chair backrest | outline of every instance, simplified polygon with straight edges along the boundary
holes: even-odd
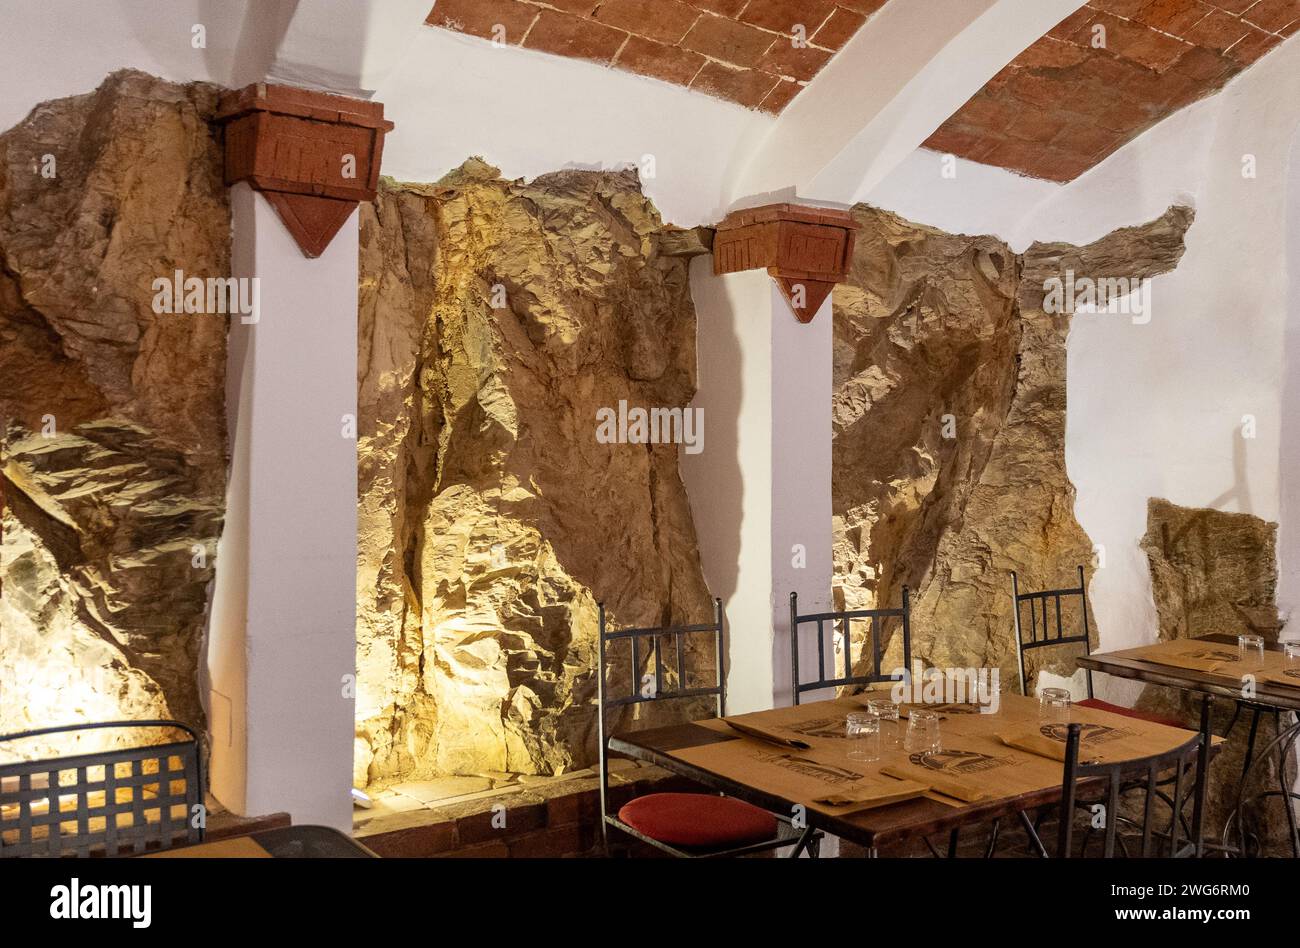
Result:
[[[1142,858],[1151,856],[1158,781],[1172,769],[1173,775],[1168,851],[1161,855],[1173,857],[1179,853],[1182,812],[1186,802],[1184,781],[1189,765],[1195,767],[1193,785],[1193,814],[1189,842],[1198,857],[1203,853],[1203,827],[1211,744],[1210,716],[1212,696],[1204,695],[1202,705],[1199,732],[1177,747],[1156,755],[1113,763],[1080,763],[1079,758],[1082,724],[1068,724],[1063,780],[1057,855],[1063,858],[1070,857],[1073,843],[1074,815],[1080,787],[1089,781],[1104,780],[1104,858],[1113,857],[1118,835],[1121,787],[1130,798],[1139,785],[1145,793],[1141,824]]]
[[[1085,655],[1090,654],[1089,621],[1084,568],[1080,565],[1078,569],[1079,586],[1075,587],[1024,593],[1019,590],[1017,573],[1012,572],[1015,633],[1022,695],[1029,695],[1024,653],[1037,649],[1082,643]],[[1070,601],[1077,597],[1079,602],[1082,630],[1066,634],[1062,612],[1062,601]],[[1093,698],[1093,683],[1090,670],[1086,675],[1088,697]],[[1053,620],[1055,624],[1056,635],[1051,634]],[[1026,624],[1024,616],[1025,612],[1029,618]]]
[[[724,617],[721,599],[714,599],[715,614],[713,623],[609,630],[604,603],[599,603],[598,692],[598,749],[602,821],[608,815],[608,780],[607,715],[608,709],[654,701],[716,696],[717,716],[726,716]],[[705,687],[688,687],[685,653],[686,636],[711,633],[714,638],[715,678],[712,684]],[[628,694],[612,696],[606,678],[606,657],[609,643],[628,641],[630,654],[630,686]],[[677,680],[673,690],[665,690],[665,659],[662,641],[670,637]],[[642,682],[642,658],[653,655],[654,661],[654,682]],[[646,639],[650,639],[648,652],[643,651],[641,646]]]
[[[905,585],[902,590],[902,606],[896,609],[855,610],[799,615],[797,593],[790,593],[790,613],[792,677],[792,704],[799,705],[802,693],[821,689],[849,685],[863,685],[898,680],[892,675],[883,673],[881,668],[883,622],[891,618],[900,618],[903,640],[904,668],[911,668],[910,638],[910,591]],[[870,670],[854,676],[851,633],[853,620],[870,620]],[[801,672],[800,626],[816,626],[817,677],[804,682]],[[826,665],[826,650],[828,632],[833,635],[837,622],[840,626],[844,651],[844,673],[838,676],[833,672],[827,678]]]
[[[0,763],[0,857],[126,855],[203,841],[203,820],[194,820],[195,808],[202,803],[202,781],[198,734],[185,724],[170,720],[104,722],[45,728],[0,736],[0,743],[87,730],[165,727],[183,732],[187,739],[157,745],[125,748],[39,760]]]

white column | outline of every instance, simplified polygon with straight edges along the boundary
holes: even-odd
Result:
[[[350,831],[354,698],[347,676],[354,675],[357,457],[355,435],[344,422],[356,414],[356,331],[358,226],[355,212],[319,259],[306,259],[268,202],[241,182],[232,189],[234,276],[257,278],[261,304],[255,324],[232,317],[228,369],[228,416],[232,450],[226,522],[219,548],[208,645],[212,739],[211,788],[218,800],[239,814],[254,815],[288,810],[295,824],[316,823]]]
[[[692,261],[692,290],[697,313],[698,392],[693,404],[703,410],[706,448],[698,455],[682,455],[682,469],[697,529],[704,574],[712,592],[723,599],[729,639],[728,711],[739,713],[790,704],[789,592],[799,592],[801,613],[829,609],[832,567],[831,482],[831,306],[829,297],[810,324],[799,324],[773,279],[760,270],[713,276],[711,257]],[[802,566],[796,566],[797,546],[802,547]]]

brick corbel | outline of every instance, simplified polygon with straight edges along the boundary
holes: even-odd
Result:
[[[857,225],[849,211],[784,203],[746,209],[729,214],[717,227],[713,247],[715,275],[764,268],[777,282],[798,320],[804,323],[810,322],[835,285],[846,278],[852,255]]]
[[[384,104],[287,86],[258,83],[221,96],[217,117],[225,132],[225,181],[228,186],[243,180],[262,193],[273,206],[306,256],[318,258],[360,201],[372,201],[377,192],[384,136],[394,125],[383,118]]]

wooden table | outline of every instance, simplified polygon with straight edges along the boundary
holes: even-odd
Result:
[[[898,746],[884,751],[879,761],[865,763],[849,759],[843,719],[849,711],[862,710],[866,697],[888,697],[888,691],[738,716],[743,723],[794,735],[811,746],[804,752],[740,734],[723,721],[711,720],[619,734],[609,738],[609,750],[648,762],[775,813],[788,814],[803,805],[808,825],[864,846],[872,856],[882,847],[1019,814],[1060,802],[1063,767],[1061,762],[1001,744],[996,734],[1039,729],[1038,700],[1003,694],[998,714],[947,715],[941,723],[941,755],[909,755]],[[925,766],[944,769],[943,778],[965,781],[991,780],[993,766],[1007,768],[997,780],[1009,789],[967,804],[935,794],[854,813],[839,814],[811,802],[825,787],[806,772],[846,773],[861,778],[858,785],[891,781],[879,771],[882,766],[911,766],[920,780]],[[1196,733],[1099,711],[1075,707],[1071,719],[1093,725],[1101,743],[1111,740],[1108,760],[1126,759],[1169,750],[1187,742]],[[1144,753],[1125,753],[1135,740],[1143,742]],[[855,783],[845,776],[836,788],[851,789]]]
[[[1266,642],[1264,659],[1245,662],[1226,660],[1212,670],[1177,667],[1160,661],[1161,656],[1172,656],[1197,644],[1233,655],[1239,650],[1236,635],[1215,634],[1191,640],[1175,640],[1132,649],[1081,656],[1077,662],[1081,667],[1115,676],[1231,699],[1254,714],[1235,794],[1234,819],[1238,828],[1242,826],[1244,809],[1253,801],[1245,795],[1254,766],[1270,757],[1269,751],[1276,748],[1280,754],[1279,789],[1264,791],[1256,797],[1284,796],[1295,800],[1296,795],[1286,780],[1288,758],[1300,733],[1300,678],[1294,687],[1256,677],[1253,696],[1246,698],[1243,675],[1264,672],[1277,673],[1285,668],[1283,645]],[[1288,728],[1278,722],[1278,734],[1258,760],[1252,760],[1260,710],[1297,712],[1296,721]],[[1286,809],[1293,857],[1300,858],[1300,825],[1290,805]],[[1221,848],[1231,851],[1240,851],[1247,847],[1242,833],[1235,845],[1228,845],[1229,833],[1226,827]],[[1238,718],[1234,713],[1229,731]]]
[[[1081,656],[1077,660],[1078,666],[1115,676],[1243,701],[1241,674],[1231,669],[1231,661],[1214,672],[1176,667],[1153,660],[1152,655],[1186,646],[1189,642],[1221,647],[1233,653],[1237,651],[1236,636],[1217,634],[1193,640],[1178,640],[1132,649]],[[1294,688],[1261,680],[1256,683],[1256,692],[1252,702],[1281,710],[1300,711],[1300,687]],[[1265,644],[1267,666],[1280,666],[1281,644]]]
[[[296,825],[260,831],[251,834],[165,850],[147,855],[140,858],[376,858],[374,853],[348,836],[330,827],[311,825]]]

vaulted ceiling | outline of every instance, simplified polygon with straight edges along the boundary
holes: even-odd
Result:
[[[886,0],[543,0],[438,0],[428,19],[429,24],[540,51],[589,60],[682,85],[698,91],[772,113],[780,112]]]
[[[1300,0],[1089,0],[1009,63],[928,138],[926,147],[1031,176],[1062,182],[1073,179],[1171,113],[1215,91],[1300,29]],[[780,113],[887,0],[438,0],[426,23],[513,46],[591,61],[674,83],[769,113]]]

